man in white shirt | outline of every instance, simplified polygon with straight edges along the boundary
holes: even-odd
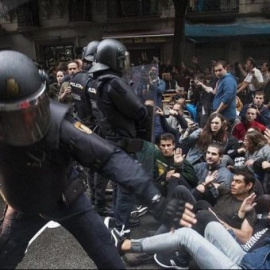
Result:
[[[242,91],[248,86],[251,93],[252,94],[257,90],[258,90],[252,81],[254,77],[256,78],[258,82],[263,82],[263,78],[262,74],[260,70],[256,68],[256,63],[253,58],[248,58],[246,61],[245,68],[247,72],[247,74],[243,82],[241,82],[238,86],[238,88],[237,93],[238,93]]]

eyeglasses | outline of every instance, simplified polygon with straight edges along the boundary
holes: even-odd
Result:
[[[213,70],[216,72],[220,72],[224,69],[215,69],[217,70]]]

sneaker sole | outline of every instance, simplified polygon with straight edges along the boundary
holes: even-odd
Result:
[[[104,223],[107,228],[108,230],[109,228],[109,223],[111,218],[110,217],[106,217],[104,220]]]
[[[140,217],[146,214],[148,210],[148,207],[144,207],[138,210],[138,217]]]
[[[135,217],[140,217],[146,214],[148,210],[148,207],[144,207],[144,208],[137,210],[131,212],[130,216]]]
[[[157,260],[157,254],[155,254],[154,257],[155,262],[160,266],[164,267],[162,268],[173,269],[177,269],[181,270],[186,269],[186,270],[190,268],[188,267],[182,267],[174,265],[169,266],[167,265],[162,264],[162,263]]]

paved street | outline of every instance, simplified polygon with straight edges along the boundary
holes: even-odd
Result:
[[[18,269],[96,269],[95,265],[76,241],[63,227],[57,227],[59,228],[46,229],[30,246],[22,263],[18,267]],[[146,215],[140,218],[141,223],[140,227],[135,228],[132,232],[132,237],[137,238],[147,236],[155,231],[158,225],[158,223],[148,213]],[[142,265],[135,267],[131,267],[127,265],[127,269],[160,269],[154,262],[153,264]],[[1,201],[1,212],[4,204]]]

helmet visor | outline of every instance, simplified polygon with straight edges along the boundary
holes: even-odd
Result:
[[[45,91],[46,89],[46,85],[42,83],[41,89],[33,96],[28,99],[23,101],[19,101],[15,103],[0,103],[0,140],[14,146],[25,146],[30,145],[42,139],[48,130],[50,124],[50,120],[49,99]]]

